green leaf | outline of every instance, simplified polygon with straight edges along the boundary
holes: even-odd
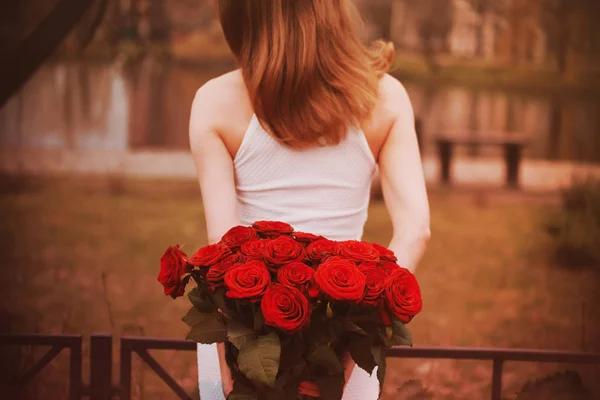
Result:
[[[352,322],[356,324],[361,325],[364,323],[371,323],[380,324],[379,317],[375,307],[371,306],[359,305],[353,305],[349,310],[347,314],[347,319]]]
[[[187,314],[181,319],[189,326],[192,327],[196,325],[200,324],[212,318],[216,318],[218,314],[214,311],[208,313],[202,312],[195,307],[191,307]]]
[[[291,377],[292,376],[290,371],[289,370],[283,371],[281,371],[281,366],[280,367],[280,372],[277,377],[275,385],[275,389],[278,390],[283,390],[288,383]]]
[[[343,328],[345,332],[349,332],[356,333],[358,334],[367,336],[368,335],[366,331],[348,319],[344,319],[343,324]]]
[[[348,343],[348,349],[353,359],[358,366],[370,374],[372,374],[373,370],[377,365],[377,363],[373,356],[371,339],[367,336],[352,334]]]
[[[294,377],[299,376],[305,369],[306,365],[306,361],[303,356],[306,350],[306,345],[301,334],[297,333],[281,341],[280,375],[282,373],[289,372]]]
[[[238,363],[240,371],[249,379],[254,382],[270,388],[274,387],[279,368],[281,353],[281,345],[278,335],[274,332],[267,335],[260,336],[255,340],[248,340],[245,345],[241,348],[238,357]]]
[[[331,339],[330,330],[330,324],[326,322],[313,319],[310,324],[305,331],[302,332],[306,343],[310,348],[315,347],[321,344],[325,344],[329,343]],[[333,320],[326,320],[330,322]]]
[[[211,301],[207,294],[208,293],[203,292],[200,288],[196,287],[188,293],[188,297],[190,301],[198,310],[202,312],[209,313],[216,311],[216,307]]]
[[[344,325],[342,320],[338,318],[334,318],[327,320],[327,325],[329,328],[329,337],[330,339],[328,341],[332,339],[336,339],[340,337],[344,331]]]
[[[240,323],[234,321],[230,321],[227,325],[227,340],[233,344],[238,350],[242,348],[249,340],[256,340],[256,334],[254,330],[248,328],[244,325]]]
[[[330,347],[325,345],[321,345],[316,347],[309,355],[306,359],[311,363],[316,364],[325,367],[331,373],[339,373],[343,372],[343,367],[339,359],[334,350]]]
[[[235,318],[238,314],[237,310],[234,309],[228,306],[225,294],[227,289],[221,288],[217,290],[212,295],[213,300],[218,308],[224,313],[231,318]]]
[[[326,308],[326,314],[328,318],[333,318],[334,314],[332,307],[330,302],[328,302]]]
[[[254,315],[254,327],[255,331],[259,331],[263,329],[265,323],[264,316],[261,310],[259,309]]]
[[[386,371],[387,367],[386,360],[386,356],[385,351],[381,351],[379,360],[377,360],[378,362],[378,367],[377,376],[379,381],[380,389],[380,394],[383,389],[385,378]]]
[[[390,339],[386,338],[385,343],[386,347],[399,346],[408,346],[412,347],[412,334],[403,322],[397,318],[393,316],[392,323],[392,336]]]
[[[385,359],[385,352],[382,346],[383,345],[375,344],[371,346],[371,353],[375,362],[379,365],[381,358],[384,357]]]
[[[262,393],[262,399],[260,400],[280,400],[286,398],[295,398],[293,397],[285,397],[285,392],[283,388],[282,389],[278,389],[269,391]]]
[[[237,393],[233,391],[227,396],[227,400],[259,400],[258,396],[259,395],[255,394]]]
[[[320,392],[322,400],[340,400],[343,395],[344,383],[345,383],[343,374],[336,374],[338,375],[321,376],[317,376],[315,380]]]
[[[201,321],[192,327],[186,338],[187,340],[191,340],[202,344],[223,343],[227,338],[227,326],[218,318],[218,314],[214,313],[211,317]]]
[[[227,400],[259,400],[258,395],[253,388],[249,386],[241,379],[234,380],[233,389],[231,393],[227,396]]]

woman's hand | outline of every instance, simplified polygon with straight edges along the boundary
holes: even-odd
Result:
[[[230,376],[229,378],[222,378],[223,394],[226,399],[233,390],[233,381]]]
[[[349,380],[353,370],[355,366],[355,363],[350,354],[350,353],[346,352],[343,356],[341,361],[344,368],[344,388],[345,388]]]
[[[218,343],[217,347],[219,359],[220,371],[221,374],[223,391],[225,398],[230,394],[233,389],[233,384],[234,382],[232,378],[231,371],[227,364],[225,356],[225,345],[222,343]]]
[[[318,398],[321,397],[318,387],[314,382],[305,381],[300,383],[298,390],[300,395],[305,395]],[[350,354],[346,352],[343,356],[341,360],[344,371],[344,390],[349,380],[355,365],[355,363]]]

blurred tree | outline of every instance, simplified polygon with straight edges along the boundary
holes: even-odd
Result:
[[[419,34],[421,41],[423,55],[428,65],[435,73],[439,68],[437,62],[436,55],[446,50],[448,45],[448,37],[452,28],[453,20],[453,0],[421,0],[418,4],[420,17],[419,28]]]
[[[600,5],[597,0],[540,0],[544,12],[544,26],[551,42],[552,48],[556,58],[556,63],[559,71],[566,80],[573,81],[577,78],[582,69],[589,67],[588,63],[593,57],[594,34],[598,29],[593,27],[600,17]]]
[[[599,31],[594,26],[600,16],[600,6],[596,0],[538,0],[544,12],[543,25],[549,37],[552,50],[555,56],[557,68],[565,81],[570,82],[576,81],[584,70],[594,67],[595,53],[594,40]],[[560,158],[561,138],[568,138],[572,136],[574,105],[566,102],[562,97],[558,96],[553,99],[551,110],[551,119],[548,146],[548,157],[553,158]]]
[[[9,28],[2,31],[1,50],[6,61],[2,65],[0,72],[3,78],[0,82],[0,107],[29,79],[33,73],[46,59],[52,55],[69,34],[82,20],[87,13],[92,13],[86,26],[80,27],[79,34],[81,38],[79,45],[84,46],[86,41],[91,38],[105,9],[106,0],[57,0],[53,2],[38,0],[31,0],[19,2],[13,1],[13,4],[2,3],[1,14],[1,23],[9,22]]]
[[[175,32],[188,32],[202,28],[208,28],[216,19],[215,4],[215,0],[164,0],[168,11],[172,29]]]
[[[533,15],[532,8],[540,5],[538,0],[529,1],[511,0],[506,10],[505,15],[507,22],[507,30],[506,39],[503,47],[501,50],[500,58],[507,63],[513,65],[518,63],[518,46],[523,37],[523,31],[529,22],[529,18]]]
[[[480,57],[483,56],[484,48],[484,43],[485,25],[488,21],[489,18],[495,15],[505,15],[507,8],[507,2],[503,0],[468,0],[473,9],[480,17],[480,21],[477,25],[476,44],[476,56]]]
[[[391,40],[392,9],[392,0],[364,0],[362,1],[357,1],[359,7],[362,13],[363,17],[368,23],[372,24],[378,28],[378,36],[385,40]]]
[[[548,33],[544,27],[544,0],[508,0],[503,8],[502,13],[506,21],[506,28],[505,40],[501,50],[500,59],[511,65],[515,65],[524,62],[536,61],[540,64],[545,61],[548,48]]]

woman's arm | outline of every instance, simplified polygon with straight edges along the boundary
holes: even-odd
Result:
[[[190,146],[196,168],[201,190],[208,237],[210,244],[219,241],[223,234],[233,226],[239,225],[240,221],[236,194],[233,161],[220,135],[220,119],[230,114],[219,105],[219,97],[223,95],[211,81],[198,90],[192,106],[190,122]]]
[[[232,227],[240,224],[238,205],[236,195],[233,161],[220,136],[220,124],[218,118],[228,114],[220,109],[218,97],[224,95],[209,81],[197,93],[192,106],[189,131],[191,152],[194,160],[200,185],[208,238],[209,243],[216,243]],[[231,372],[226,363],[224,344],[217,344],[224,393],[226,397],[233,388]]]
[[[385,92],[387,108],[393,113],[393,123],[379,155],[379,164],[383,197],[393,225],[393,235],[389,248],[396,253],[400,265],[414,272],[424,253],[430,239],[430,212],[418,143],[415,130],[414,114],[410,100],[404,87],[396,79],[389,79],[386,83]]]

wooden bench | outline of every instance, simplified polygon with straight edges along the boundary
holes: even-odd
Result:
[[[513,134],[491,135],[483,133],[475,137],[461,137],[447,134],[437,135],[436,142],[440,164],[440,178],[442,183],[447,184],[451,184],[451,169],[454,150],[455,146],[481,147],[485,146],[502,147],[504,155],[506,184],[508,188],[515,189],[519,189],[519,174],[522,155],[522,150],[527,144],[525,138],[519,135]]]

